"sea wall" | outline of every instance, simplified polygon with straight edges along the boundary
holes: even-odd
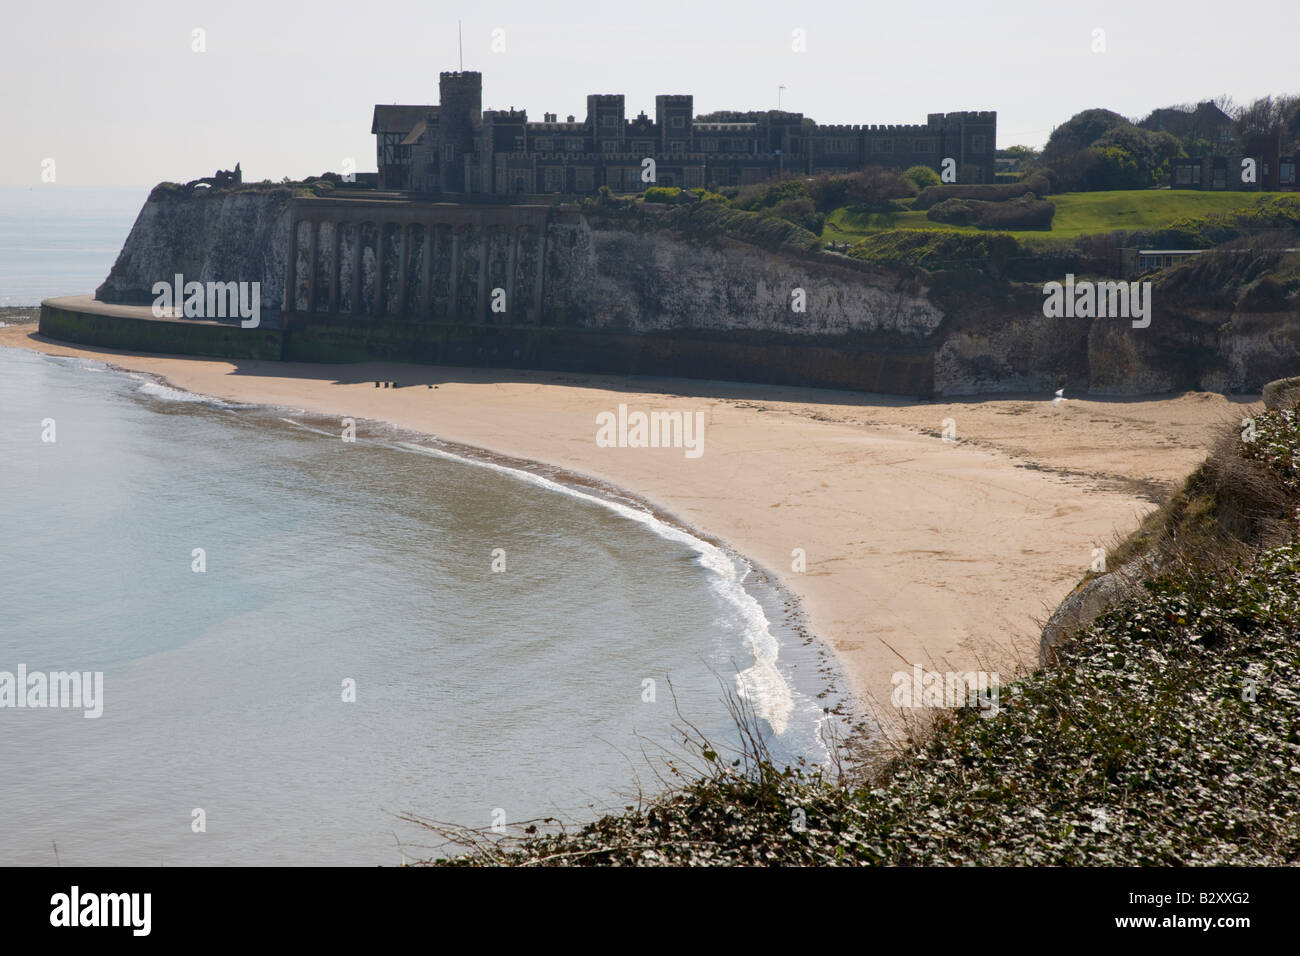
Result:
[[[234,324],[173,320],[156,320],[149,316],[125,314],[112,305],[90,301],[84,297],[45,300],[40,309],[39,330],[42,335],[53,339],[100,347],[137,351],[239,359],[280,360],[283,355],[283,333],[272,329],[245,330]]]

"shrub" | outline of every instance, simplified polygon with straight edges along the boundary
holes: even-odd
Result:
[[[876,166],[869,166],[847,176],[846,200],[848,204],[865,209],[891,208],[891,201],[911,196],[913,191],[910,182],[904,179],[899,173]]]
[[[881,265],[900,265],[918,267],[932,272],[948,269],[979,269],[988,264],[999,269],[1012,257],[1021,254],[1022,246],[1014,237],[999,233],[964,233],[942,230],[891,230],[869,236],[850,248],[847,254],[851,257]]]
[[[918,193],[927,187],[941,185],[941,180],[937,172],[927,166],[919,165],[908,168],[902,175],[903,178],[912,184]]]
[[[824,215],[816,211],[812,200],[806,196],[786,199],[770,209],[769,214],[794,223],[817,235],[821,235],[824,227]]]
[[[645,202],[649,202],[665,204],[672,204],[676,203],[681,192],[680,188],[674,187],[651,187],[646,190],[643,198]]]
[[[848,177],[844,175],[836,175],[823,173],[814,178],[808,185],[808,193],[818,211],[827,212],[847,204]]]
[[[932,186],[923,189],[911,205],[916,210],[928,209],[938,203],[951,198],[981,200],[991,202],[999,202],[1019,197],[1031,192],[1040,197],[1053,192],[1053,180],[1042,172],[1037,172],[1018,183],[1004,184],[977,184],[963,185],[959,184]]]
[[[736,208],[748,211],[759,211],[773,207],[789,199],[801,198],[808,196],[807,185],[803,178],[793,177],[770,182],[742,186],[731,204]]]
[[[957,198],[948,198],[929,208],[926,219],[952,225],[974,225],[979,215],[980,208],[989,204],[980,201]]]
[[[821,243],[813,233],[799,225],[771,214],[762,214],[740,210],[722,203],[695,203],[677,207],[662,217],[662,224],[690,237],[709,238],[722,235],[772,250],[783,247],[799,251],[818,251]]]
[[[1021,230],[1051,230],[1056,205],[1047,201],[1037,199],[1029,194],[1003,203],[982,203],[975,224],[982,229]]]

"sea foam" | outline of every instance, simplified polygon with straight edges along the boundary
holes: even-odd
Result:
[[[744,580],[754,569],[742,559],[734,559],[721,548],[668,524],[647,511],[582,491],[528,471],[407,442],[397,442],[399,446],[411,451],[491,469],[546,489],[596,504],[643,525],[662,538],[683,544],[695,551],[697,563],[710,572],[709,583],[713,590],[733,608],[734,618],[726,624],[738,629],[754,663],[736,675],[737,694],[751,704],[756,715],[768,723],[774,734],[780,736],[788,730],[795,707],[794,692],[776,666],[780,644],[770,630],[770,623],[760,603],[744,588]]]

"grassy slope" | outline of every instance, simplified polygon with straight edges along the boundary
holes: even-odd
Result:
[[[1185,190],[1124,190],[1053,195],[1046,197],[1058,207],[1051,232],[1023,231],[1009,233],[1021,239],[1055,240],[1066,241],[1088,234],[1106,233],[1115,230],[1160,229],[1179,219],[1235,210],[1251,206],[1260,198],[1290,195],[1286,193],[1220,193]],[[982,231],[971,227],[954,227],[928,220],[924,211],[893,213],[857,213],[845,206],[830,213],[822,238],[826,242],[855,241],[872,233],[893,229],[947,229],[973,233]]]

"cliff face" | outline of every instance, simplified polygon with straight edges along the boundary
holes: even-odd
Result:
[[[695,244],[660,232],[636,233],[610,228],[591,229],[589,261],[573,273],[573,297],[582,307],[582,322],[592,326],[632,331],[691,330],[769,332],[804,338],[818,336],[841,337],[856,333],[887,337],[891,342],[920,344],[938,328],[944,315],[919,286],[906,287],[898,276],[824,256],[818,261],[767,251],[732,239]],[[802,312],[792,307],[801,294]]]
[[[293,262],[292,313],[298,345],[328,336],[331,348],[313,354],[364,356],[382,337],[392,355],[404,348],[428,361],[518,360],[540,367],[578,368],[787,382],[941,395],[1050,391],[1063,386],[1080,393],[1127,395],[1186,389],[1252,391],[1300,366],[1300,315],[1275,295],[1207,297],[1186,282],[1156,289],[1150,327],[1135,330],[1126,319],[1045,318],[1041,286],[971,279],[929,281],[835,255],[763,247],[727,235],[689,236],[644,218],[629,225],[556,207],[481,207],[302,197],[283,186],[186,193],[164,185],[151,194],[98,297],[110,302],[150,303],[153,283],[182,273],[187,281],[260,281],[263,315],[274,321],[283,303],[288,263]],[[597,357],[605,342],[617,342],[616,355]],[[502,335],[531,336],[527,341],[493,342]],[[449,328],[468,346],[449,347]]]
[[[153,283],[173,280],[176,273],[182,274],[186,281],[259,281],[262,315],[277,315],[282,304],[284,267],[289,225],[288,206],[292,192],[286,187],[239,190],[197,190],[189,195],[163,185],[154,190],[146,201],[106,281],[96,290],[96,298],[110,303],[147,304],[154,302]]]
[[[1155,286],[1149,326],[1135,329],[1128,318],[1048,318],[1041,313],[1044,299],[1040,286],[1025,283],[989,294],[987,288],[969,295],[940,294],[946,319],[935,335],[935,393],[952,395],[1025,391],[1049,391],[1063,387],[1081,394],[1124,396],[1195,390],[1255,393],[1268,381],[1293,373],[1300,365],[1300,310],[1248,311],[1251,304],[1230,294]]]

